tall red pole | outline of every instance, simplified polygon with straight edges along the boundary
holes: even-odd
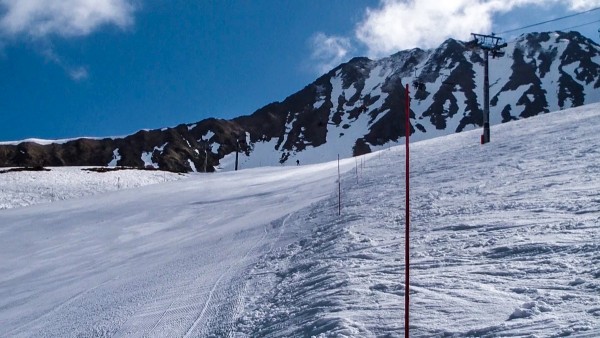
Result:
[[[405,203],[406,201],[405,210],[405,287],[405,337],[409,338],[409,289],[409,263],[410,261],[409,256],[410,252],[409,247],[409,198],[410,194],[409,183],[409,151],[410,123],[410,108],[409,85],[406,83],[406,99],[405,122],[405,161],[406,165],[405,174],[406,178],[405,187]]]

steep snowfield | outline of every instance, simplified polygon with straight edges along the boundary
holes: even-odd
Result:
[[[0,211],[0,337],[76,336],[297,337],[403,337],[404,257],[404,147],[396,147],[359,159],[342,160],[342,215],[337,216],[337,163],[267,168],[189,176],[181,180],[80,198]],[[491,144],[478,145],[480,131],[467,132],[416,143],[411,146],[411,225],[411,337],[600,337],[600,157],[598,129],[600,125],[600,103],[491,127]]]

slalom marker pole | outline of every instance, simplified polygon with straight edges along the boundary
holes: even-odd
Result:
[[[410,261],[409,256],[410,252],[409,247],[409,191],[409,147],[410,125],[410,108],[409,85],[406,83],[406,99],[405,122],[405,160],[406,166],[405,173],[406,177],[405,188],[405,203],[406,201],[405,210],[405,286],[405,338],[409,338],[409,303],[410,305],[409,296],[409,263]]]

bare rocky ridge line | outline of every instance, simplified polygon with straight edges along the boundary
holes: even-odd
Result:
[[[414,140],[421,140],[480,127],[482,123],[482,104],[483,60],[479,52],[468,49],[465,42],[449,39],[436,48],[429,50],[414,49],[402,51],[380,60],[358,57],[338,66],[280,102],[273,102],[257,110],[253,114],[228,120],[210,118],[194,124],[182,124],[175,127],[143,131],[121,138],[90,139],[84,138],[44,145],[32,142],[0,146],[0,167],[79,166],[123,166],[139,168],[153,168],[177,172],[213,171],[222,164],[224,157],[239,151],[250,159],[259,150],[268,154],[270,165],[294,163],[300,153],[321,152],[320,161],[334,160],[334,155],[322,152],[324,145],[340,148],[336,151],[356,156],[399,142],[406,132],[403,125],[405,100],[404,86],[418,80],[423,86],[411,88],[411,132]],[[600,101],[600,45],[576,32],[529,33],[510,43],[503,58],[490,60],[491,123],[501,123]],[[266,164],[256,161],[255,166]]]

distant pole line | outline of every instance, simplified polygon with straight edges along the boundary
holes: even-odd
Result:
[[[409,338],[409,307],[410,303],[409,298],[409,284],[410,280],[409,275],[410,267],[409,269],[410,262],[409,253],[410,255],[409,244],[409,205],[410,207],[409,198],[410,197],[409,190],[409,148],[410,126],[410,108],[409,85],[406,83],[405,93],[406,92],[405,126],[405,164],[406,162],[405,175],[406,179],[405,186],[405,203],[406,201],[405,210],[405,250],[405,338]]]
[[[533,24],[528,25],[521,27],[505,31],[498,33],[495,34],[500,35],[517,31],[529,28],[548,23],[557,21],[568,18],[588,13],[600,9],[600,7],[596,7],[591,9],[584,11],[556,18]]]
[[[358,165],[358,159],[359,158],[355,157],[355,166],[356,174],[357,184],[359,184],[359,180]]]
[[[341,216],[341,185],[340,168],[340,157],[338,153],[338,216]]]

